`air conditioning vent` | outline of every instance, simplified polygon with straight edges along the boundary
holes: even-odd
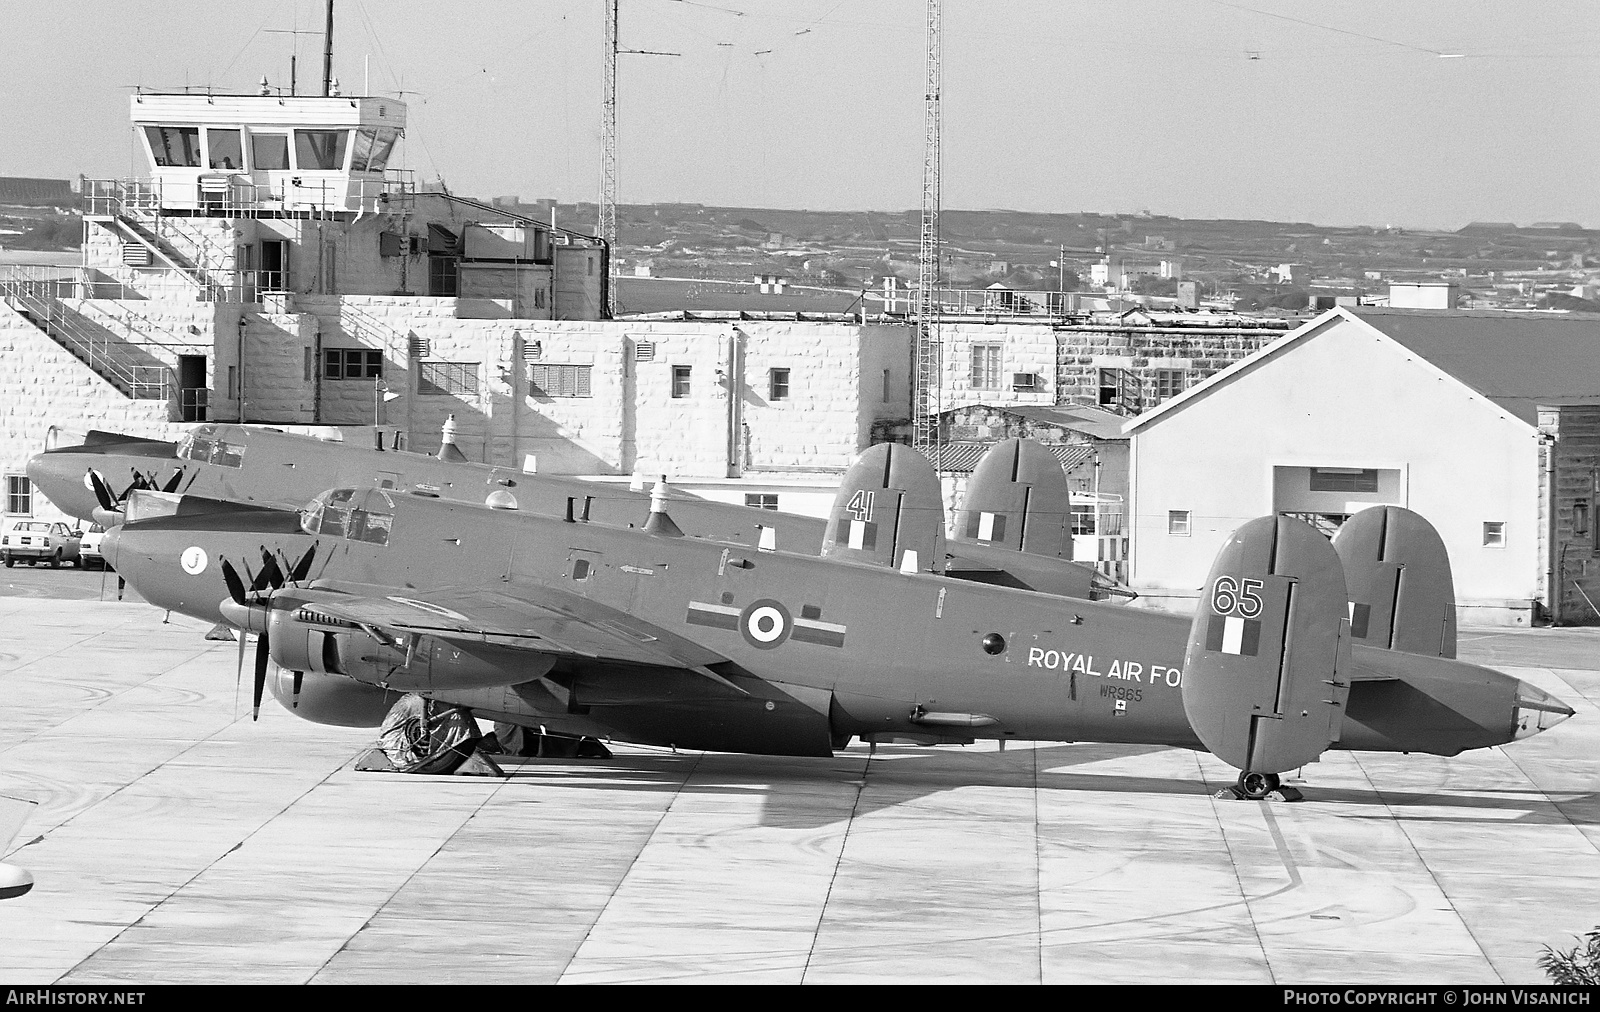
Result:
[[[1038,375],[1033,373],[1014,373],[1013,378],[1013,389],[1017,391],[1031,391],[1036,390],[1040,387]]]

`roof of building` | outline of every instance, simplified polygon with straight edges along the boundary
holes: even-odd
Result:
[[[971,473],[985,454],[996,444],[992,442],[954,442],[942,445],[939,455],[939,470],[948,473]],[[1094,456],[1094,447],[1083,444],[1050,444],[1046,447],[1051,450],[1061,464],[1064,471],[1069,472]]]
[[[1050,406],[1005,406],[997,409],[1021,416],[1033,421],[1056,425],[1100,439],[1119,440],[1127,438],[1122,432],[1127,416],[1092,406],[1071,404]]]
[[[1600,314],[1564,314],[1558,315],[1460,310],[1400,310],[1375,307],[1351,307],[1351,313],[1531,425],[1537,423],[1537,404],[1600,402]]]
[[[70,203],[75,199],[69,180],[25,177],[12,177],[0,176],[0,203],[11,204],[27,204]]]
[[[1304,340],[1341,318],[1367,325],[1529,425],[1536,425],[1538,404],[1600,404],[1600,314],[1524,312],[1485,310],[1434,310],[1342,305],[1126,424],[1125,431],[1130,435],[1166,413]]]
[[[1054,405],[1020,405],[970,404],[944,410],[940,417],[947,417],[956,413],[976,409],[1013,415],[1037,423],[1052,425],[1105,440],[1121,440],[1127,438],[1122,431],[1127,416],[1092,406],[1068,404]]]

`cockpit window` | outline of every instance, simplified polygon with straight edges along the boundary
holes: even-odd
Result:
[[[245,445],[230,442],[214,437],[211,432],[204,429],[198,429],[184,437],[177,447],[176,454],[178,458],[233,468],[241,467]]]
[[[390,513],[366,509],[371,497],[363,497],[358,505],[356,500],[357,489],[339,489],[324,493],[313,500],[301,514],[301,527],[306,533],[387,546],[394,518]]]

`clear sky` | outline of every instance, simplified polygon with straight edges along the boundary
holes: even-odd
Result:
[[[1600,89],[1600,25],[1594,0],[944,0],[944,207],[1081,210],[1455,228],[1471,220],[1569,220],[1600,228],[1600,133],[1592,123]],[[924,0],[621,0],[622,47],[682,54],[620,57],[620,199],[827,209],[910,209],[921,205]],[[598,189],[604,0],[337,0],[334,67],[346,93],[359,93],[369,63],[372,93],[404,92],[410,115],[404,164],[463,193],[593,201]],[[251,92],[262,76],[287,84],[290,51],[298,48],[300,88],[313,91],[320,73],[323,0],[77,0],[69,4],[0,0],[0,175],[127,176],[132,165],[126,98],[136,84],[155,90],[188,84]]]

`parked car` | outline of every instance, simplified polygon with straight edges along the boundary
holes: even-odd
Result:
[[[81,532],[69,528],[62,522],[20,521],[0,537],[0,560],[8,567],[14,566],[17,561],[25,561],[32,565],[45,561],[53,568],[58,567],[64,562],[82,566],[80,550]]]
[[[106,532],[105,528],[99,523],[93,523],[87,532],[83,534],[80,545],[80,566],[87,568],[91,566],[103,570],[109,568],[100,552],[100,545]]]

